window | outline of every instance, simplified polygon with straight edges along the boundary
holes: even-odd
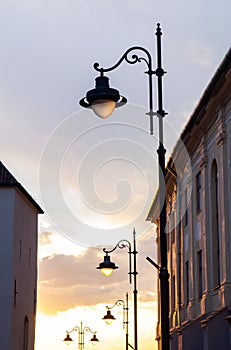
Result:
[[[185,210],[184,219],[184,226],[186,227],[188,224],[188,193],[187,186],[184,191],[184,206]]]
[[[14,291],[13,302],[13,306],[16,307],[17,297],[17,292],[18,294],[17,289],[17,282],[15,278],[14,281]]]
[[[31,266],[31,256],[32,250],[31,252],[31,247],[29,247],[29,251],[28,262],[29,266]]]
[[[28,350],[28,344],[29,328],[29,320],[27,316],[25,316],[24,321],[23,336],[23,350]]]
[[[201,172],[199,172],[196,176],[196,212],[199,213],[201,211],[202,207],[202,196],[201,179]]]
[[[36,309],[37,299],[37,295],[36,288],[34,288],[34,292],[33,307],[33,313],[36,314]]]
[[[175,310],[175,275],[173,275],[172,278],[171,294],[171,307],[173,313]]]
[[[218,170],[216,161],[214,160],[212,164],[211,173],[211,217],[212,223],[211,221],[212,235],[212,257],[213,279],[213,286],[214,288],[220,285],[220,255],[219,232],[219,212],[218,207],[219,209],[218,200]]]
[[[183,348],[183,337],[182,332],[178,332],[178,350],[182,350]]]
[[[197,254],[197,263],[198,267],[197,265],[198,277],[198,298],[202,298],[202,293],[203,289],[202,284],[202,251],[200,250]]]
[[[176,237],[176,212],[174,212],[176,211],[172,212],[171,225],[171,230],[172,240],[172,244],[175,243]]]
[[[22,258],[22,240],[20,240],[19,243],[19,259],[21,262]]]
[[[169,197],[168,202],[169,200],[169,212],[171,215],[172,209],[172,194],[170,194]]]
[[[187,306],[189,302],[189,263],[190,262],[186,261],[185,266],[185,274],[186,278],[185,293],[185,300]]]

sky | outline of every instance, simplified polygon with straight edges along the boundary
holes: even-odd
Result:
[[[125,336],[122,326],[121,310],[115,310],[116,318],[115,325],[106,328],[101,319],[105,312],[105,306],[125,297],[125,292],[129,292],[131,344],[133,340],[132,288],[127,281],[127,255],[124,250],[114,251],[113,257],[120,268],[107,280],[94,268],[103,260],[102,247],[113,246],[121,239],[131,239],[134,226],[137,230],[139,305],[139,336],[140,349],[156,349],[155,335],[156,319],[156,272],[144,258],[148,255],[155,260],[155,229],[145,219],[158,184],[156,151],[158,137],[157,120],[154,121],[154,135],[150,136],[147,116],[148,96],[147,76],[143,74],[147,69],[144,62],[130,65],[125,62],[109,75],[111,86],[117,88],[128,100],[128,104],[114,113],[108,120],[102,120],[93,115],[91,111],[81,109],[78,103],[88,90],[94,87],[94,80],[98,74],[93,70],[93,63],[98,62],[104,67],[113,66],[129,47],[139,45],[149,50],[153,58],[153,70],[156,63],[156,24],[160,22],[162,30],[162,53],[163,67],[167,73],[164,77],[164,108],[168,113],[164,121],[164,137],[168,156],[202,94],[230,46],[230,2],[226,0],[219,2],[212,0],[196,1],[121,1],[39,0],[10,0],[0,3],[0,109],[1,131],[0,144],[1,160],[44,210],[45,214],[39,218],[39,272],[36,338],[36,350],[63,350],[65,346],[62,341],[66,331],[83,322],[98,333],[101,349],[123,349]],[[156,109],[156,87],[154,79],[154,100]]]

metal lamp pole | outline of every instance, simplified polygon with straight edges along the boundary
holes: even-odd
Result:
[[[70,336],[70,333],[74,332],[75,330],[78,334],[78,348],[81,350],[85,349],[84,348],[84,338],[85,332],[89,332],[93,334],[93,336],[91,339],[91,341],[92,343],[99,342],[98,338],[96,336],[96,332],[94,332],[87,326],[83,327],[82,321],[80,324],[80,328],[79,326],[75,326],[71,331],[66,331],[66,334],[67,332],[65,339],[63,340],[66,344],[70,344],[73,340]]]
[[[106,118],[113,112],[114,108],[122,106],[127,102],[126,98],[120,95],[118,90],[109,87],[109,81],[108,77],[104,76],[104,73],[112,71],[118,67],[124,60],[130,64],[145,62],[149,70],[144,73],[148,75],[149,89],[149,112],[147,114],[150,118],[150,134],[153,135],[153,116],[157,115],[159,123],[159,146],[157,150],[158,155],[159,175],[159,197],[160,219],[160,245],[161,267],[158,266],[160,283],[161,311],[161,342],[162,350],[169,350],[169,276],[167,266],[167,245],[165,229],[166,223],[166,197],[165,174],[165,155],[166,151],[164,147],[163,128],[163,120],[166,114],[163,108],[162,78],[165,73],[162,67],[161,56],[161,30],[159,22],[156,29],[157,45],[157,66],[156,70],[152,70],[152,57],[148,50],[139,46],[134,46],[128,49],[122,56],[115,65],[109,68],[101,68],[97,62],[93,66],[96,71],[100,73],[100,76],[96,78],[96,84],[95,88],[87,92],[86,96],[79,102],[82,107],[88,108],[92,108],[97,115],[102,118]],[[158,108],[157,112],[153,112],[153,95],[152,78],[154,74],[157,78],[157,90]],[[141,57],[136,53],[129,57],[130,53],[134,51],[143,53]],[[135,292],[134,299],[137,297]]]
[[[117,268],[114,263],[110,262],[111,266],[109,268],[108,263],[109,254],[114,251],[118,248],[122,249],[124,248],[128,248],[129,260],[129,282],[131,285],[132,281],[132,275],[133,277],[133,284],[134,290],[133,288],[134,310],[134,350],[138,350],[138,345],[137,314],[137,292],[138,294],[137,287],[137,276],[138,272],[137,271],[136,256],[138,252],[136,250],[136,239],[135,234],[136,236],[135,228],[133,231],[133,251],[132,248],[131,243],[127,240],[120,240],[113,249],[109,250],[105,248],[103,248],[103,250],[106,254],[102,263],[101,262],[97,268],[98,269],[100,269],[104,274],[104,269],[111,269],[112,271]],[[132,262],[131,255],[133,255],[133,272],[132,269]],[[128,345],[132,347],[130,344]],[[108,275],[110,274],[105,274]]]
[[[129,348],[129,346],[133,349],[134,349],[132,345],[129,344],[129,340],[128,323],[129,325],[128,317],[128,313],[129,309],[128,304],[128,293],[126,293],[126,297],[125,301],[121,299],[117,300],[114,304],[114,305],[110,307],[108,306],[106,307],[108,311],[107,310],[107,314],[103,317],[103,321],[104,319],[108,324],[108,320],[110,325],[111,321],[115,320],[115,317],[111,314],[110,310],[111,310],[116,306],[123,306],[123,328],[125,328],[126,342],[126,350],[130,349]]]

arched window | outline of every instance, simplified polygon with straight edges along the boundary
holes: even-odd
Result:
[[[23,337],[23,348],[21,349],[25,350],[28,350],[28,345],[29,329],[29,320],[27,316],[25,316],[24,321]]]
[[[220,253],[219,230],[219,218],[218,195],[218,172],[217,163],[214,159],[212,164],[211,171],[211,212],[212,234],[212,265],[213,283],[213,287],[216,287],[220,285]]]

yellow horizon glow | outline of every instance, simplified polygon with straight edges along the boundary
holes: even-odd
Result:
[[[62,312],[58,312],[56,316],[51,316],[43,314],[38,311],[36,325],[36,335],[35,350],[65,350],[67,345],[63,341],[66,335],[66,331],[71,331],[75,326],[79,326],[81,321],[83,322],[83,326],[89,326],[93,332],[97,331],[96,335],[100,342],[94,347],[103,350],[108,350],[110,345],[110,350],[123,350],[125,345],[125,332],[123,329],[123,324],[122,310],[116,310],[116,319],[111,325],[107,325],[102,319],[106,309],[106,304],[100,304],[93,307],[78,307]],[[157,342],[155,341],[156,311],[156,302],[152,303],[141,303],[138,313],[138,329],[139,333],[138,338],[140,349],[151,350],[157,350]],[[71,335],[73,342],[68,346],[68,350],[78,349],[78,336],[77,332],[72,332]],[[133,314],[131,309],[129,324],[129,343],[133,344]],[[84,338],[86,350],[92,348],[90,340],[92,336],[90,332],[85,332]]]
[[[49,289],[49,283],[50,281],[43,280],[38,287],[38,307],[36,321],[36,329],[35,350],[66,350],[66,345],[63,341],[66,335],[66,331],[70,331],[82,321],[84,326],[89,326],[93,332],[97,331],[97,337],[100,343],[95,346],[94,349],[107,350],[121,350],[125,348],[125,332],[123,328],[123,312],[122,308],[117,308],[112,312],[116,319],[111,325],[107,325],[102,319],[105,314],[107,305],[113,304],[115,300],[105,300],[105,305],[104,303],[92,305],[91,295],[87,296],[88,288],[86,285],[86,302],[88,305],[82,306],[78,306],[78,300],[76,300],[76,306],[65,310],[65,305],[61,304],[65,297],[68,287],[62,286]],[[149,292],[151,302],[146,302],[142,301],[144,296],[141,289],[138,298],[138,338],[139,348],[144,350],[157,350],[157,343],[155,340],[155,335],[157,316],[157,302],[155,299],[155,293]],[[60,254],[76,256],[83,254],[83,248],[77,246],[63,237],[52,233],[42,236],[44,239],[39,246],[39,255],[40,259],[52,257]],[[132,294],[130,290],[129,305],[129,343],[134,345],[133,338],[133,307]],[[78,349],[78,335],[76,331],[71,334],[73,341],[68,347],[68,350]],[[85,350],[92,348],[90,342],[91,336],[90,332],[85,334]],[[45,303],[40,298],[47,293],[49,297]],[[56,288],[59,293],[63,294],[63,298],[56,298]],[[123,297],[121,290],[118,290],[118,298]],[[48,288],[46,292],[46,282],[48,284]],[[110,284],[110,279],[105,278]],[[54,295],[49,294],[54,291]]]

